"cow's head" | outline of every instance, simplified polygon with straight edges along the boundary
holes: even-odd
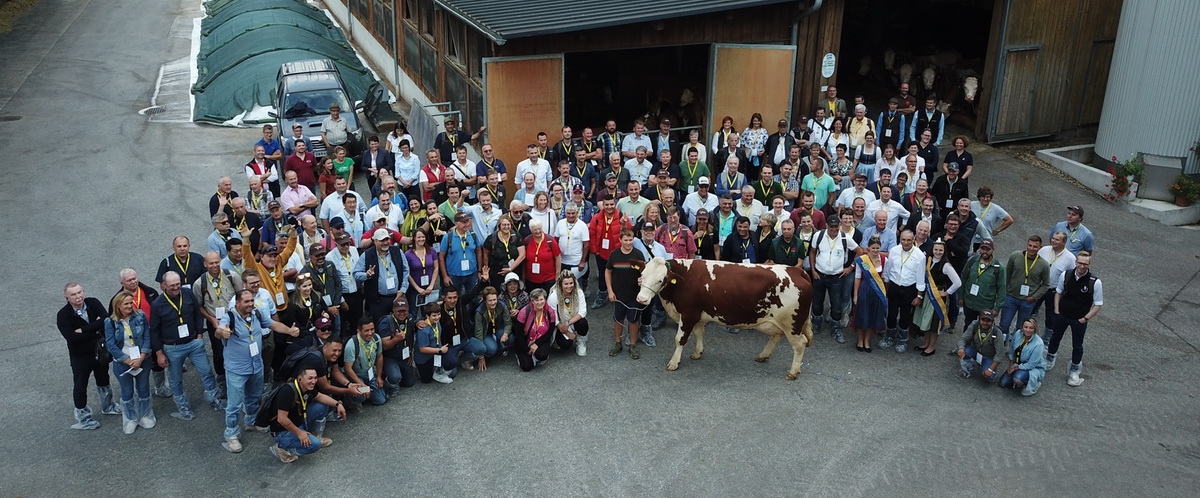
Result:
[[[963,83],[964,95],[965,100],[970,103],[974,102],[979,85],[978,78],[974,76],[969,76],[965,78]]]
[[[893,49],[889,47],[883,53],[883,58],[885,69],[889,71],[893,71],[896,57],[896,53]]]
[[[914,68],[912,64],[906,63],[899,66],[899,78],[901,83],[911,83],[911,79],[913,74]]]
[[[925,90],[932,90],[935,82],[937,73],[934,67],[930,66],[925,68],[922,72],[922,80]]]
[[[631,262],[631,268],[641,271],[641,276],[639,280],[640,288],[637,298],[638,304],[647,305],[666,285],[678,283],[682,277],[677,273],[673,272],[671,268],[672,263],[660,257],[656,257],[648,262],[637,260]]]
[[[858,76],[865,76],[870,74],[872,63],[872,59],[871,55],[864,55],[860,60],[860,67],[858,71]]]

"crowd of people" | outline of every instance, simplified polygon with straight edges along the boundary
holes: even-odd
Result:
[[[236,192],[233,178],[220,177],[208,204],[212,230],[197,253],[188,237],[179,235],[156,271],[157,289],[142,282],[133,268],[120,271],[118,292],[106,303],[87,296],[79,283],[66,283],[57,325],[68,344],[74,381],[75,430],[100,427],[86,400],[90,377],[96,380],[102,415],[122,415],[124,433],[155,427],[153,396],[173,398],[175,419],[192,420],[196,415],[183,387],[185,372],[194,370],[202,381],[206,405],[225,414],[224,448],[240,453],[242,430],[271,432],[273,454],[285,463],[332,444],[324,425],[370,405],[381,405],[416,383],[452,383],[464,371],[484,371],[505,356],[526,372],[550,362],[554,350],[588,353],[589,313],[612,303],[613,332],[609,355],[638,359],[668,318],[660,301],[638,305],[639,275],[630,262],[656,257],[799,266],[811,274],[813,330],[844,344],[846,326],[854,332],[858,352],[880,347],[904,353],[912,339],[923,357],[936,354],[939,334],[952,334],[961,313],[964,324],[952,353],[962,362],[958,377],[979,377],[1032,396],[1052,367],[1066,328],[1073,333],[1068,385],[1080,385],[1084,332],[1103,304],[1100,280],[1089,272],[1094,239],[1078,206],[1067,207],[1066,220],[1048,230],[1031,230],[1024,247],[1004,257],[996,255],[995,236],[1016,226],[988,186],[968,190],[974,164],[967,137],[955,136],[942,156],[944,117],[927,101],[921,110],[904,85],[875,121],[859,98],[852,109],[831,88],[812,114],[768,133],[758,113],[740,133],[727,116],[706,147],[694,129],[681,140],[665,119],[652,134],[640,120],[627,135],[609,120],[600,133],[563,127],[555,144],[539,132],[511,173],[518,190],[507,192],[510,170],[489,143],[481,145],[482,160],[468,161],[467,146],[480,137],[459,130],[452,120],[421,155],[401,123],[381,141],[373,136],[360,157],[348,159],[345,148],[330,147],[332,157],[317,158],[299,126],[290,138],[276,137],[269,124],[245,168],[245,191]],[[121,387],[119,404],[111,389],[109,368]],[[1043,326],[1031,317],[1042,308]]]

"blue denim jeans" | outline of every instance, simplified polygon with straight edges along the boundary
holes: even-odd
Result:
[[[487,334],[482,342],[484,347],[484,356],[490,357],[494,357],[500,352],[501,348],[507,348],[511,347],[514,338],[510,335],[507,342],[501,342],[501,338],[503,334]]]
[[[976,365],[979,365],[979,372],[982,376],[983,371],[988,369],[995,363],[993,358],[984,357],[982,363],[977,363],[976,358],[977,350],[972,346],[968,345],[964,347],[965,356],[960,360],[960,365],[962,370],[968,372],[973,372]],[[991,381],[995,381],[999,377],[998,373],[992,375]]]
[[[1014,332],[1009,328],[1013,323],[1015,317],[1018,330],[1025,320],[1030,317],[1036,305],[1036,302],[1030,303],[1024,298],[1007,295],[1001,314],[1000,329],[1006,334],[1011,334]]]
[[[174,396],[184,396],[182,373],[184,358],[190,358],[196,370],[201,377],[206,396],[210,401],[215,398],[218,388],[206,349],[204,347],[204,341],[197,339],[181,345],[163,345],[163,351],[169,362],[168,368],[170,388]]]
[[[812,282],[813,291],[812,312],[813,316],[818,317],[822,316],[824,312],[824,302],[827,293],[829,297],[830,307],[830,318],[835,321],[840,320],[842,315],[844,305],[843,298],[846,293],[846,283],[851,281],[849,276],[839,277],[831,277],[823,275]]]
[[[416,384],[418,377],[417,371],[415,366],[410,366],[408,361],[414,361],[411,357],[407,360],[397,360],[390,357],[384,357],[384,371],[385,383],[395,386],[404,387],[411,387]]]
[[[483,341],[482,341],[473,337],[464,342],[461,346],[462,355],[460,363],[468,363],[486,355],[487,349]]]
[[[386,403],[387,399],[386,391],[383,387],[377,386],[374,380],[367,380],[372,378],[364,371],[360,371],[355,367],[355,372],[358,376],[372,391],[366,395],[356,395],[352,398],[357,402],[368,401],[373,405],[382,405]],[[386,361],[384,366],[386,367]],[[386,380],[384,385],[386,386]]]
[[[296,435],[286,430],[274,436],[277,445],[282,449],[298,455],[306,455],[314,453],[320,449],[320,441],[312,432],[320,432],[325,420],[330,406],[313,401],[308,407],[306,419],[301,429],[309,433],[310,444],[307,448],[302,446]]]
[[[999,378],[998,385],[1003,388],[1010,389],[1014,387],[1014,380],[1020,381],[1023,387],[1029,383],[1029,371],[1019,369],[1012,374],[1005,373]]]
[[[263,389],[263,371],[261,370],[255,373],[247,375],[237,374],[231,371],[226,371],[227,402],[225,416],[225,426],[224,437],[228,439],[238,437],[241,432],[241,421],[244,407],[247,422],[251,424],[258,411]]]
[[[122,401],[131,401],[134,397],[135,386],[138,394],[138,398],[146,398],[151,396],[149,382],[151,363],[153,360],[153,356],[149,356],[143,361],[142,370],[137,376],[125,375],[129,368],[125,363],[114,361],[112,364],[113,375],[118,381],[121,391],[121,397]]]

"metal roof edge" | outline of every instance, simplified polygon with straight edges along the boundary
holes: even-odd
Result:
[[[473,18],[454,6],[443,0],[434,0],[434,4],[442,8],[469,25],[482,33],[499,45],[503,45],[508,41],[502,34],[487,26],[478,20]]]

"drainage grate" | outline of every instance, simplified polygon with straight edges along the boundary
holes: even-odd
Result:
[[[7,122],[22,120],[22,116],[16,115],[0,115],[0,122]]]

